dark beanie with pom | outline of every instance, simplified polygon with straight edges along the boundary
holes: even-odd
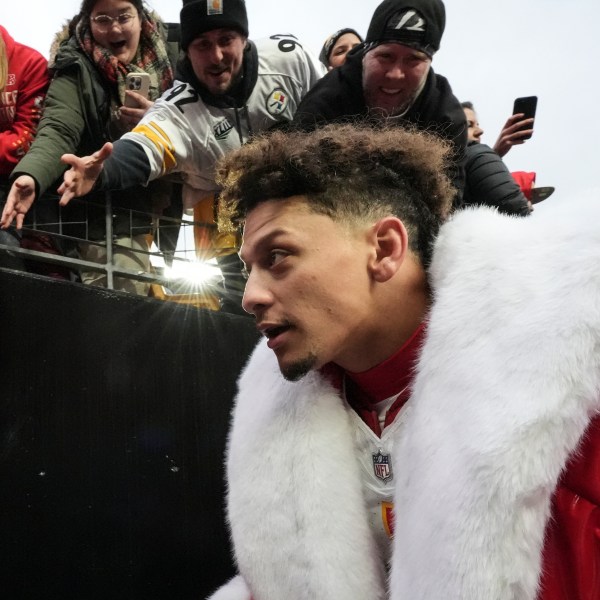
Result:
[[[183,0],[183,7],[180,12],[181,40],[182,49],[186,50],[189,45],[198,35],[211,30],[222,28],[230,28],[238,30],[246,37],[248,36],[248,19],[244,0]]]

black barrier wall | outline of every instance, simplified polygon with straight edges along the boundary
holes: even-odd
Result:
[[[139,599],[200,600],[234,573],[224,518],[223,464],[227,428],[236,379],[258,336],[250,319],[46,279],[0,269],[1,374],[0,421],[0,595],[7,599]]]

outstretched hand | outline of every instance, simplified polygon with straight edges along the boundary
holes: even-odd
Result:
[[[525,144],[526,138],[530,137],[533,132],[533,125],[534,119],[530,118],[524,119],[524,113],[516,113],[509,118],[504,125],[496,142],[493,147],[494,151],[502,157],[507,154],[510,149],[515,145]],[[526,128],[521,130],[521,126]]]
[[[35,181],[30,175],[20,175],[13,183],[9,191],[0,221],[0,227],[4,229],[10,226],[15,219],[17,229],[22,229],[24,218],[31,207],[35,199]]]
[[[101,149],[89,156],[79,157],[73,154],[63,154],[60,160],[71,167],[64,174],[63,182],[58,189],[58,193],[61,197],[59,202],[60,206],[66,206],[73,198],[83,196],[89,193],[92,189],[103,168],[104,161],[111,155],[113,146],[111,142],[107,142]]]

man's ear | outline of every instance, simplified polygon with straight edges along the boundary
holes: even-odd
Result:
[[[400,268],[406,257],[408,249],[408,234],[402,221],[398,217],[389,216],[381,219],[372,226],[370,233],[372,246],[374,251],[369,266],[373,278],[379,282],[385,282],[392,278]]]

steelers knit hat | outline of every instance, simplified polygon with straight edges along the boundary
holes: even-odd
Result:
[[[248,37],[248,19],[244,0],[183,0],[183,7],[180,12],[181,40],[182,47],[184,51],[197,36],[207,31],[220,28],[232,28],[240,31],[244,36]]]
[[[442,36],[445,26],[445,8],[442,0],[384,0],[376,9],[371,20],[365,41],[373,47],[382,43],[394,42],[413,47],[431,56],[439,49]]]

